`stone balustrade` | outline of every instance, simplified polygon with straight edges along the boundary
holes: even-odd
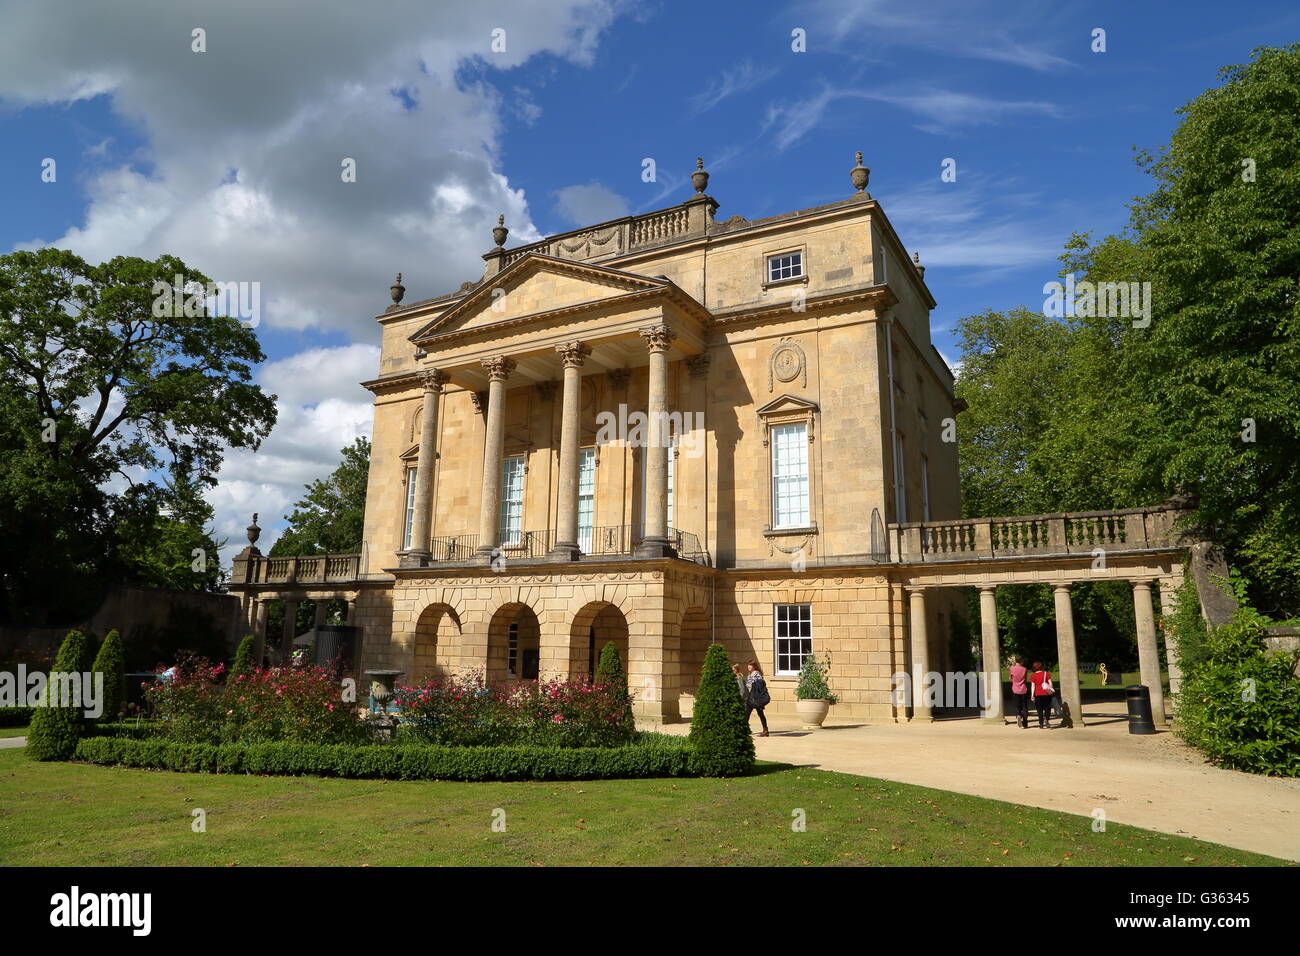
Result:
[[[1175,524],[1183,512],[1165,506],[1100,512],[1063,513],[891,524],[887,526],[891,560],[904,563],[972,560],[1021,556],[1091,554],[1099,550],[1113,552],[1179,548],[1186,545]]]
[[[703,212],[693,213],[694,204],[689,203],[637,216],[629,216],[609,221],[598,226],[552,236],[540,241],[510,249],[500,254],[501,269],[531,252],[564,259],[585,260],[621,255],[658,244],[707,233],[709,222]]]
[[[356,581],[362,578],[361,553],[274,557],[259,555],[239,556],[234,559],[231,578],[231,584],[340,584]]]

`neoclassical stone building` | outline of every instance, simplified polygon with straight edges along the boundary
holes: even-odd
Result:
[[[678,206],[603,223],[507,250],[505,223],[498,223],[481,278],[439,298],[405,304],[400,274],[383,315],[380,369],[366,385],[376,399],[363,554],[271,560],[250,549],[235,562],[234,584],[260,634],[267,601],[346,597],[363,632],[363,667],[402,669],[408,683],[450,670],[482,669],[492,681],[588,675],[604,643],[614,641],[626,662],[639,716],[654,723],[688,715],[707,645],[721,641],[733,661],[757,659],[767,673],[777,713],[792,709],[795,674],[807,654],[830,654],[839,715],[883,721],[928,715],[928,708],[893,694],[892,674],[944,670],[951,619],[966,604],[956,586],[984,585],[990,610],[997,582],[1042,580],[1067,585],[1095,574],[1086,543],[1109,533],[1117,546],[1109,574],[1173,587],[1181,570],[1172,550],[1149,547],[1149,517],[1039,516],[1019,520],[1033,539],[960,518],[952,373],[930,341],[930,313],[935,305],[920,267],[869,192],[860,153],[844,200],[762,219],[717,219],[702,162],[692,178],[695,194]],[[1062,659],[1073,658],[1072,630]]]

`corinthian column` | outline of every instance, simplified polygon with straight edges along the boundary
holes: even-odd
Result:
[[[590,347],[578,341],[573,341],[555,347],[563,360],[563,384],[557,531],[557,541],[551,552],[552,557],[562,560],[573,560],[579,556],[578,537],[579,429],[581,382],[581,371],[586,356],[592,352]]]
[[[668,535],[667,516],[668,476],[667,395],[667,354],[674,334],[666,324],[638,330],[649,349],[649,378],[647,412],[648,420],[645,475],[646,480],[644,536],[637,550],[638,556],[647,557],[673,556],[674,552]]]
[[[421,373],[421,381],[424,388],[418,462],[412,523],[411,546],[400,558],[400,567],[423,567],[432,564],[432,557],[428,549],[431,535],[431,513],[433,480],[440,396],[447,379],[445,374],[434,368]]]
[[[504,438],[504,413],[506,380],[517,364],[504,355],[480,360],[488,374],[489,384],[481,504],[480,526],[478,551],[488,562],[499,544],[499,520]]]

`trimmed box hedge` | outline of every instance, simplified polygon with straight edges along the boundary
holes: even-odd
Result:
[[[608,748],[462,747],[403,744],[350,745],[283,742],[220,744],[216,745],[97,736],[80,740],[73,759],[90,763],[185,772],[267,775],[315,775],[328,777],[476,781],[613,779],[694,776],[691,747],[683,740],[646,735],[632,745]]]
[[[24,727],[30,724],[35,707],[0,707],[0,727],[6,728],[11,727]]]

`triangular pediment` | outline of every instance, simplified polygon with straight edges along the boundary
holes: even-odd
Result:
[[[494,277],[485,280],[458,304],[411,336],[413,342],[455,331],[464,331],[530,316],[580,307],[627,295],[671,288],[671,283],[615,269],[531,253],[514,261]]]
[[[809,412],[814,412],[818,410],[817,403],[787,394],[783,394],[756,410],[756,414],[761,417],[778,414]]]

